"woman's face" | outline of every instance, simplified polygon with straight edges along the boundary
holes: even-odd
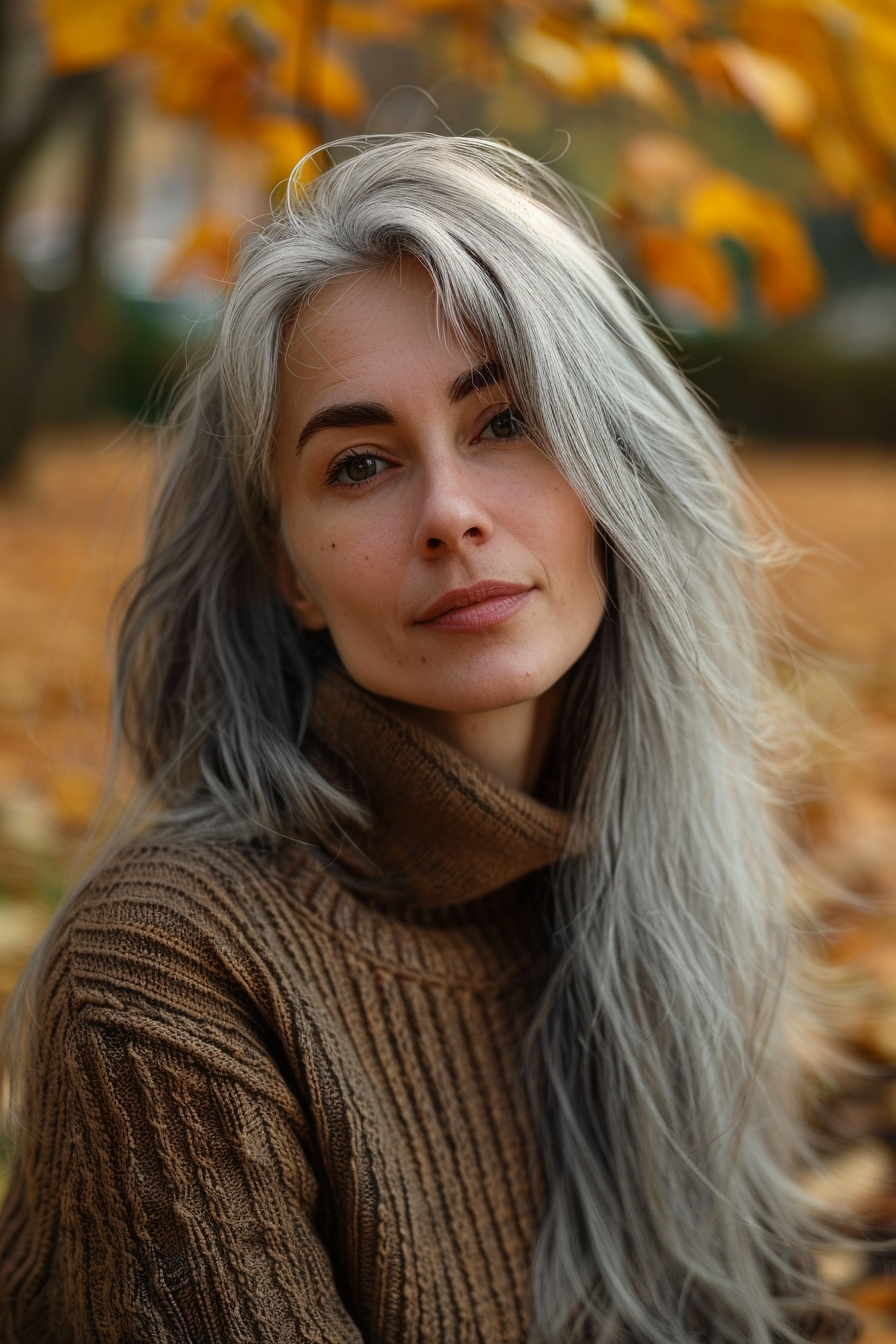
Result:
[[[500,368],[481,366],[443,329],[429,275],[418,263],[405,263],[328,285],[312,305],[302,310],[283,359],[274,467],[282,505],[282,529],[274,567],[278,587],[303,627],[329,630],[346,671],[358,684],[381,696],[449,714],[479,713],[538,698],[558,682],[591,642],[604,612],[605,595],[592,522],[578,497],[551,461],[529,441],[510,404]]]

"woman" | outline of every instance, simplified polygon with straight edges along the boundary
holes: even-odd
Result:
[[[759,555],[745,534],[737,479],[718,431],[640,324],[585,216],[551,171],[489,140],[411,136],[366,140],[306,189],[294,180],[280,214],[246,244],[213,352],[189,389],[119,638],[117,720],[144,780],[135,835],[65,907],[17,1003],[19,1152],[0,1227],[3,1341],[427,1341],[707,1341],[736,1344],[842,1336],[811,1271],[812,1224],[795,1195],[794,1072],[781,1033],[785,878],[758,718],[766,699],[757,622]]]

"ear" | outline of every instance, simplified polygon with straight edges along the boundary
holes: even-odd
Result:
[[[319,606],[303,585],[282,539],[268,537],[265,542],[272,578],[279,593],[302,627],[311,631],[321,631],[327,628],[327,621]]]

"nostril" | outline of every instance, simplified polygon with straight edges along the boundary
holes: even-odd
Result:
[[[426,545],[429,550],[437,550],[441,544],[440,539],[436,537],[431,537],[427,539]]]

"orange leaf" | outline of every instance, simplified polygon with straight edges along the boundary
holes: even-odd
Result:
[[[589,57],[579,44],[545,31],[541,27],[531,26],[518,31],[513,38],[513,51],[517,58],[564,96],[579,100],[587,100],[609,87],[615,87],[618,82],[618,65],[614,48],[612,43],[594,44]]]
[[[618,46],[615,51],[615,55],[620,89],[636,101],[666,116],[678,116],[683,110],[680,100],[670,84],[643,52],[633,46]]]
[[[203,117],[220,135],[244,135],[250,127],[255,107],[255,92],[245,70],[239,65],[227,60],[205,61],[183,52],[159,62],[155,91],[156,100],[163,109],[179,115]]]
[[[855,54],[850,69],[850,81],[865,123],[874,135],[888,151],[896,153],[896,57],[890,61],[885,61],[876,54],[865,50]]]
[[[823,289],[822,272],[801,230],[792,237],[779,237],[773,245],[756,249],[756,263],[755,280],[759,297],[763,307],[773,317],[780,320],[792,318],[809,309],[818,301]]]
[[[848,200],[860,195],[868,180],[877,176],[878,164],[870,148],[841,124],[829,118],[816,125],[810,134],[808,143],[810,151],[821,176],[825,183],[840,197]]]
[[[680,213],[685,229],[695,237],[709,241],[727,236],[739,241],[753,253],[756,266],[756,284],[761,302],[768,312],[778,318],[791,317],[811,306],[821,293],[822,281],[820,268],[799,220],[785,204],[770,194],[759,191],[731,174],[713,173],[687,190],[680,201]]]
[[[315,68],[315,77],[310,83],[311,95],[318,106],[337,117],[349,119],[359,114],[367,104],[366,90],[350,64],[336,51],[328,48],[324,54],[318,56]]]
[[[44,14],[51,69],[58,75],[96,68],[109,64],[128,52],[133,42],[133,6],[121,2],[110,5],[107,0],[82,0],[76,5],[70,0],[44,0]]]
[[[712,98],[723,102],[732,100],[735,95],[733,84],[727,67],[721,56],[718,42],[700,41],[680,45],[674,52],[674,58],[681,69],[692,78],[705,98]]]
[[[334,30],[363,41],[383,40],[388,41],[408,41],[414,34],[417,25],[407,10],[391,3],[361,3],[357,0],[335,0],[329,11],[329,22]]]
[[[602,25],[615,34],[644,39],[660,44],[668,43],[699,24],[705,18],[700,0],[592,0],[592,7]]]
[[[857,215],[859,227],[863,237],[870,250],[885,261],[896,261],[896,192],[889,190],[882,190],[869,196],[859,204]]]
[[[409,9],[420,12],[436,13],[457,12],[467,7],[462,0],[403,0]]]
[[[272,187],[288,178],[295,167],[304,157],[316,148],[319,142],[319,135],[311,125],[283,117],[269,117],[255,122],[255,132],[258,140],[268,154],[268,180]],[[316,166],[309,162],[302,174],[304,182],[316,175]]]
[[[819,14],[785,3],[763,3],[759,0],[750,0],[740,5],[737,14],[737,27],[741,36],[755,49],[784,61],[801,76],[810,89],[817,105],[839,115],[843,112],[844,103],[840,70],[840,55]]]
[[[654,286],[672,293],[707,323],[719,325],[732,321],[736,311],[736,285],[728,263],[719,250],[710,244],[669,228],[651,226],[640,230],[636,240],[636,254],[641,268]]]
[[[208,214],[199,217],[189,234],[183,239],[175,255],[165,268],[158,282],[161,293],[170,290],[190,274],[200,274],[205,278],[221,284],[225,282],[238,250],[238,233],[245,222]]]
[[[654,215],[673,203],[685,188],[703,179],[711,169],[703,155],[688,139],[666,132],[650,132],[631,137],[623,146],[620,159],[625,195],[637,210],[648,215]]]
[[[896,61],[896,15],[889,0],[879,0],[878,5],[865,0],[846,0],[846,7],[852,11],[855,20],[848,34],[863,44],[868,52],[877,55],[890,62]],[[832,28],[837,31],[836,14]],[[840,20],[839,31],[846,27]]]
[[[367,104],[367,93],[355,70],[341,54],[329,47],[322,52],[298,29],[293,41],[287,45],[272,71],[272,79],[276,89],[289,106],[295,102],[317,109],[323,109],[336,117],[349,119],[358,115]]]

